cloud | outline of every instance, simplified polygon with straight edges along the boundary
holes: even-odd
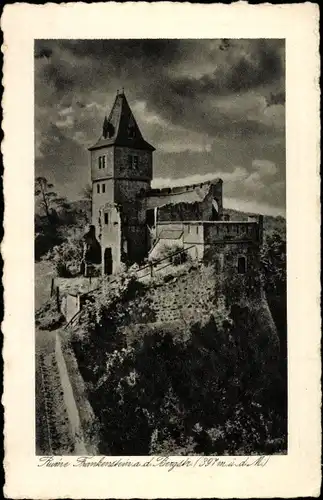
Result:
[[[96,141],[100,133],[104,116],[112,105],[118,88],[123,87],[145,139],[156,147],[154,155],[154,176],[173,179],[186,177],[197,172],[201,175],[224,176],[226,196],[249,199],[254,197],[263,202],[284,204],[284,190],[273,185],[285,182],[285,126],[284,87],[285,67],[284,41],[280,40],[237,40],[39,40],[35,42],[35,104],[36,168],[54,178],[57,187],[63,191],[74,190],[88,179],[89,171],[87,148]],[[256,164],[257,160],[270,163]],[[234,171],[236,180],[230,179]]]
[[[254,159],[252,162],[252,168],[256,169],[259,172],[264,175],[275,175],[277,172],[277,167],[275,163],[271,161],[264,159]]]
[[[242,212],[258,214],[276,216],[281,216],[286,217],[286,212],[285,207],[276,207],[269,204],[264,203],[253,200],[248,200],[236,198],[231,198],[226,198],[224,208],[227,208],[242,211]]]
[[[157,188],[168,187],[181,186],[193,184],[198,184],[212,180],[217,178],[221,178],[225,182],[231,181],[238,182],[245,178],[248,174],[244,168],[238,166],[231,172],[217,172],[216,175],[214,173],[210,173],[202,175],[200,174],[196,174],[180,178],[175,179],[169,178],[154,178],[152,183],[152,187]]]
[[[255,199],[245,199],[226,195],[224,198],[224,207],[247,212],[264,214],[276,216],[278,215],[285,216],[285,206],[274,206],[270,203],[262,202]],[[252,191],[258,183],[258,188],[264,186],[260,186],[261,182],[257,172],[249,176],[247,171],[241,167],[236,167],[234,171],[229,174],[225,172],[219,172],[219,176],[224,182],[224,191],[226,194],[235,186],[240,186],[241,181]],[[193,184],[199,184],[216,178],[215,174],[206,174],[204,175],[197,174],[177,179],[167,178],[155,178],[152,184],[152,188],[157,188],[181,186]],[[284,187],[283,183],[273,185],[275,189]]]

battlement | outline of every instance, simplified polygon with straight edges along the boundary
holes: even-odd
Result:
[[[220,178],[216,178],[211,180],[200,183],[193,184],[181,186],[177,186],[164,188],[154,188],[149,190],[146,196],[165,196],[174,195],[174,194],[178,195],[193,191],[198,188],[201,188],[224,182]]]
[[[251,243],[262,244],[263,234],[263,218],[260,214],[257,219],[246,221],[184,221],[180,222],[164,221],[157,222],[156,233],[157,238],[166,239],[177,239],[182,238],[183,243],[211,245],[218,243]]]

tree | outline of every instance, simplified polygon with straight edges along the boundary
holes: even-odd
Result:
[[[39,199],[39,204],[43,211],[44,211],[49,223],[51,223],[53,219],[53,205],[56,205],[59,200],[58,196],[56,192],[52,191],[53,184],[49,183],[45,177],[37,177],[35,180],[35,196]]]
[[[92,202],[92,188],[91,184],[88,183],[82,190],[81,192],[83,199],[87,201]]]

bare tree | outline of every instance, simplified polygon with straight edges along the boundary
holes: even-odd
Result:
[[[53,184],[49,183],[45,177],[37,177],[35,180],[35,196],[38,197],[41,208],[43,209],[49,221],[50,220],[51,212],[51,207],[53,199],[57,199],[57,193],[50,190],[53,188]]]
[[[38,198],[40,207],[44,212],[48,220],[51,224],[57,215],[56,208],[60,207],[59,208],[67,211],[70,209],[69,205],[67,201],[64,197],[59,197],[57,193],[52,190],[54,186],[44,177],[37,177],[35,180],[35,196]]]

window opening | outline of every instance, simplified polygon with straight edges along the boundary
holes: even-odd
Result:
[[[246,258],[244,257],[239,257],[238,260],[238,273],[241,274],[245,274],[246,272]]]

